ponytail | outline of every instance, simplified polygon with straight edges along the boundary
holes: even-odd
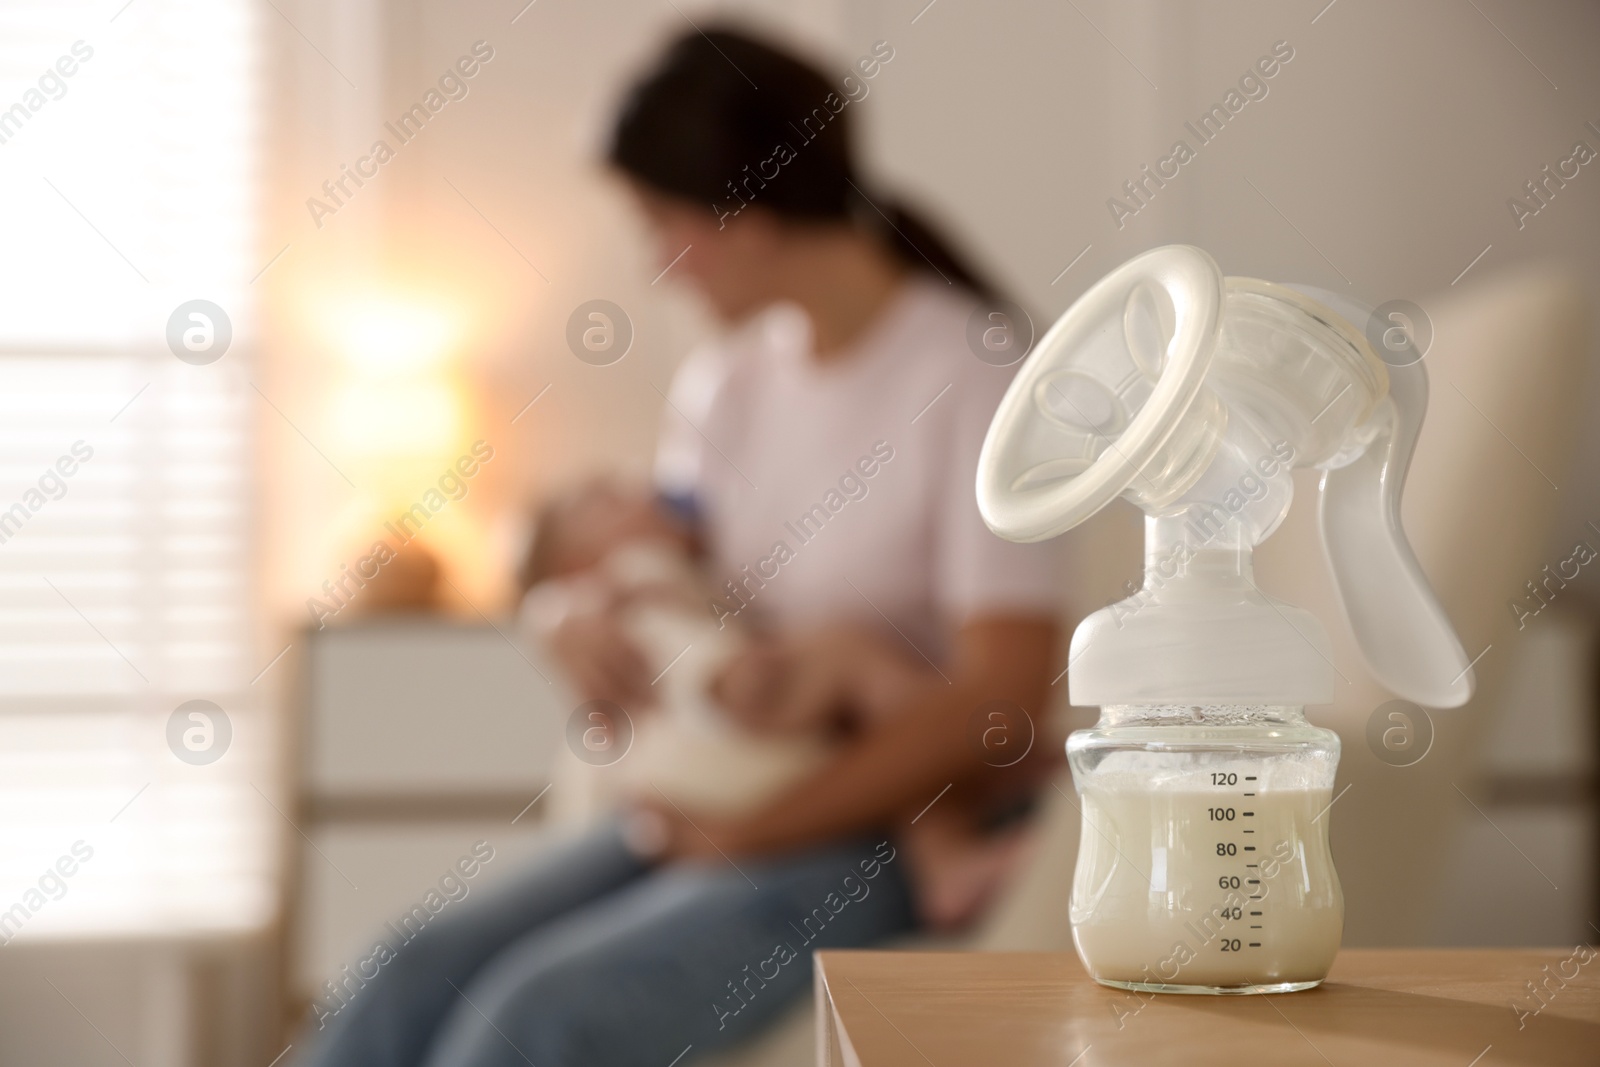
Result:
[[[969,260],[919,212],[896,200],[876,197],[869,200],[865,193],[858,193],[859,207],[852,213],[857,225],[867,232],[875,234],[892,253],[908,268],[931,273],[946,283],[963,288],[986,303],[1004,300],[1004,295],[987,278],[971,266]]]

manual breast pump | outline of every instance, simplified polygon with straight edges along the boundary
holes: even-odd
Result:
[[[1061,534],[1123,496],[1146,513],[1143,586],[1131,597],[1093,613],[1074,631],[1069,657],[1070,699],[1102,710],[1095,727],[1073,733],[1066,746],[1084,820],[1069,907],[1075,945],[1090,975],[1105,985],[1155,992],[1252,993],[1306,990],[1325,979],[1342,937],[1343,899],[1328,847],[1328,822],[1340,739],[1304,720],[1304,705],[1332,702],[1335,674],[1327,632],[1312,613],[1265,595],[1252,576],[1252,550],[1277,528],[1292,504],[1292,468],[1319,468],[1321,536],[1344,612],[1374,678],[1402,698],[1433,707],[1459,706],[1475,684],[1466,655],[1404,536],[1400,520],[1401,491],[1427,403],[1427,377],[1419,358],[1380,359],[1362,331],[1371,311],[1334,294],[1223,275],[1204,250],[1176,244],[1139,254],[1100,280],[1061,316],[1024,363],[997,410],[980,455],[975,492],[988,527],[1009,540],[1034,542]]]

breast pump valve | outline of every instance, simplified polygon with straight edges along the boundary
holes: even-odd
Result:
[[[1262,593],[1252,575],[1252,549],[1276,530],[1292,504],[1294,467],[1319,468],[1321,537],[1344,612],[1373,677],[1400,697],[1434,707],[1460,706],[1475,685],[1468,659],[1405,539],[1400,520],[1401,491],[1427,403],[1427,378],[1420,359],[1394,366],[1378,358],[1361,330],[1371,311],[1334,294],[1223,275],[1212,258],[1198,247],[1174,245],[1143,252],[1105,276],[1060,317],[1024,363],[997,410],[979,458],[978,508],[992,531],[1011,540],[1032,542],[1060,535],[1121,496],[1145,511],[1144,585],[1131,597],[1095,612],[1076,629],[1068,657],[1071,702],[1101,707],[1098,724],[1073,734],[1066,745],[1085,822],[1070,903],[1075,945],[1090,974],[1102,984],[1156,992],[1245,993],[1306,990],[1326,978],[1342,933],[1343,898],[1328,848],[1329,807],[1339,752],[1338,735],[1307,723],[1303,706],[1333,701],[1335,672],[1327,633],[1315,615]]]

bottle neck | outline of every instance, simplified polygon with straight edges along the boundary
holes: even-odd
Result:
[[[1097,728],[1165,727],[1257,727],[1268,728],[1307,725],[1303,705],[1106,705],[1102,708]]]

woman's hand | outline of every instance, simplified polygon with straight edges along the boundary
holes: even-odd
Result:
[[[713,684],[713,693],[735,719],[757,733],[813,732],[852,713],[859,713],[865,683],[883,654],[878,638],[855,626],[825,627],[782,638],[764,638],[753,641],[722,673]]]
[[[759,733],[807,733],[828,725],[841,725],[849,720],[860,726],[898,712],[934,673],[909,661],[878,632],[858,624],[842,624],[807,631],[785,638],[756,641],[718,677],[711,690],[732,716]]]
[[[789,691],[795,679],[796,665],[793,650],[784,642],[769,638],[752,639],[711,682],[711,693],[733,719],[752,732],[763,733],[779,732],[791,717],[786,706],[791,700]]]
[[[615,604],[606,599],[597,599],[585,604],[575,604],[550,625],[544,635],[551,650],[565,668],[578,690],[588,699],[604,699],[628,708],[649,704],[651,697],[649,670],[645,659],[623,627]]]

